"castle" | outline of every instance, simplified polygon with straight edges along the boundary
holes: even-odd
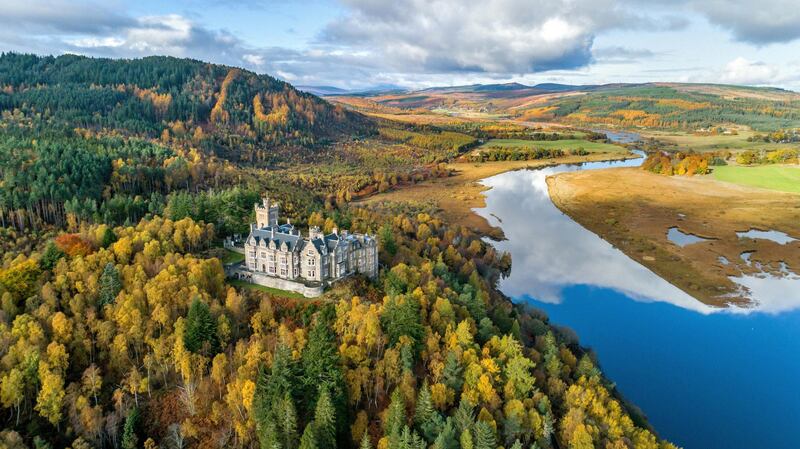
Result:
[[[357,273],[374,279],[378,273],[378,254],[376,237],[366,234],[351,233],[335,229],[326,236],[316,225],[310,229],[306,238],[288,221],[282,225],[278,223],[280,209],[278,203],[272,203],[265,197],[260,204],[255,204],[256,223],[251,224],[250,234],[244,242],[245,263],[235,270],[234,276],[265,286],[298,292],[310,297],[317,296],[331,283]]]

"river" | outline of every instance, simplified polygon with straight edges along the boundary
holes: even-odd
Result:
[[[763,283],[762,288],[752,288],[756,306],[748,309],[720,309],[707,306],[672,285],[560,212],[551,202],[544,178],[558,172],[640,165],[641,159],[592,163],[507,172],[481,181],[491,189],[486,192],[486,207],[474,211],[502,229],[508,240],[493,243],[499,251],[508,251],[513,258],[510,276],[500,281],[500,290],[517,302],[527,302],[546,312],[554,324],[573,328],[583,344],[595,350],[603,370],[625,397],[642,409],[660,436],[688,449],[798,448],[796,432],[800,427],[800,390],[796,385],[800,375],[800,281],[789,278],[777,283],[754,279],[741,279],[743,285]],[[613,133],[612,139],[629,141],[636,136]]]

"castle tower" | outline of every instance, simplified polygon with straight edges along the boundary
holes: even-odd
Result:
[[[255,208],[257,228],[262,228],[270,226],[278,226],[279,207],[279,203],[270,204],[269,197],[264,197],[261,204],[256,203],[254,207]]]

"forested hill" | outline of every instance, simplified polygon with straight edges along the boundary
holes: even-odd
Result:
[[[307,93],[300,92],[289,84],[271,77],[239,69],[193,60],[159,56],[128,60],[97,59],[73,55],[40,57],[33,55],[8,53],[0,55],[0,112],[15,111],[30,116],[40,117],[47,128],[84,129],[91,131],[182,140],[186,139],[229,159],[257,162],[271,157],[264,149],[274,146],[310,147],[340,134],[363,130],[367,123],[357,115]]]

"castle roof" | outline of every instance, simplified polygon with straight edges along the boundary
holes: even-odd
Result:
[[[252,230],[247,240],[253,244],[258,245],[262,244],[267,245],[271,242],[275,243],[276,247],[280,248],[285,243],[288,251],[298,251],[302,249],[305,242],[299,234],[295,231],[293,226],[289,224],[279,225],[281,226],[265,227]]]

